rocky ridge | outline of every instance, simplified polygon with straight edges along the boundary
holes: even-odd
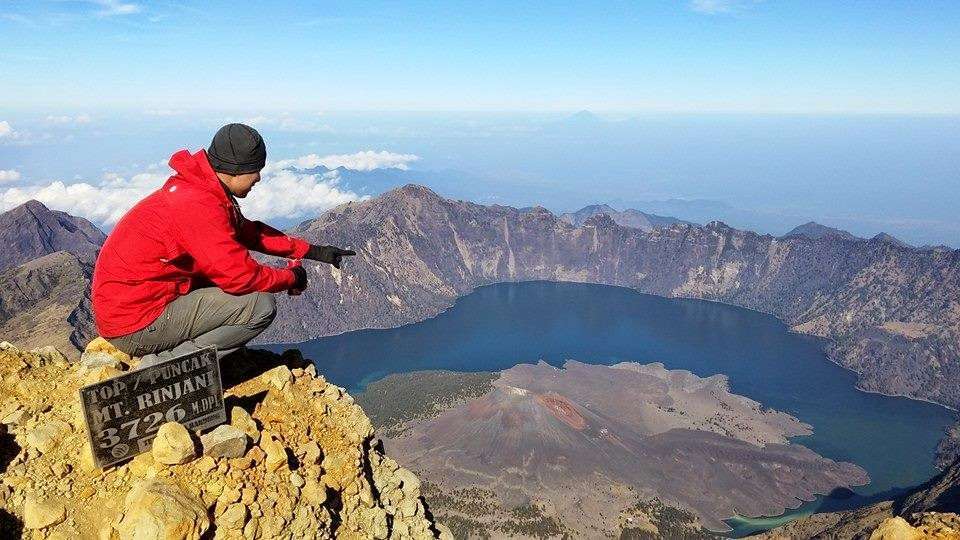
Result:
[[[364,412],[343,389],[327,382],[293,350],[281,355],[247,350],[248,357],[224,367],[225,401],[231,422],[198,437],[176,423],[163,424],[151,450],[125,463],[101,470],[92,465],[77,393],[78,387],[116,375],[137,362],[98,339],[91,343],[80,362],[71,364],[53,347],[29,351],[0,343],[0,509],[0,529],[32,538],[288,538],[292,537],[343,538],[434,538],[440,534],[422,501],[419,479],[385,455]]]
[[[587,206],[575,212],[560,214],[560,219],[575,226],[582,226],[590,217],[601,214],[606,214],[616,223],[622,226],[637,228],[646,231],[659,227],[664,227],[681,223],[689,223],[680,219],[650,214],[629,208],[620,212],[606,204]]]
[[[478,286],[505,281],[543,280],[588,282],[622,286],[661,296],[698,298],[729,303],[776,315],[796,331],[830,339],[828,354],[835,361],[859,373],[861,389],[926,399],[956,408],[960,402],[960,251],[921,250],[879,238],[860,240],[829,234],[815,240],[802,235],[781,238],[735,229],[717,221],[703,226],[679,224],[647,231],[618,225],[606,214],[594,215],[577,228],[540,207],[528,211],[445,199],[422,186],[410,185],[363,202],[342,205],[289,231],[316,243],[352,246],[359,253],[340,271],[326,265],[306,263],[312,284],[302,297],[280,299],[278,320],[261,336],[262,342],[294,342],[363,328],[396,326],[432,317]]]

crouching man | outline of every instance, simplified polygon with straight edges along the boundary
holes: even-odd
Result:
[[[356,253],[331,246],[315,246],[258,222],[244,219],[236,199],[246,197],[258,180],[266,159],[265,143],[257,131],[243,124],[231,124],[219,129],[207,151],[178,151],[168,162],[175,172],[162,187],[136,204],[117,224],[102,247],[95,266],[92,293],[94,318],[99,333],[124,353],[143,357],[142,367],[209,346],[217,346],[219,359],[231,353],[264,331],[275,317],[276,301],[271,293],[286,292],[297,295],[307,287],[307,272],[295,262],[285,269],[258,264],[250,255],[250,250],[291,259],[312,259],[340,267],[342,258]]]

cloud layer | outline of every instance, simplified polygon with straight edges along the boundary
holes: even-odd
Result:
[[[329,169],[342,168],[359,171],[371,171],[376,169],[389,168],[408,170],[409,164],[420,159],[419,156],[411,154],[401,154],[384,151],[377,152],[371,151],[362,151],[352,154],[329,155],[321,157],[316,154],[311,154],[290,160],[281,160],[274,165],[278,168],[310,169],[321,165]]]
[[[0,184],[4,183],[15,182],[19,180],[21,176],[19,172],[15,170],[4,170],[0,169]]]
[[[321,165],[331,169],[338,167],[361,171],[368,171],[380,168],[406,169],[408,163],[418,160],[419,156],[386,152],[362,151],[354,154],[320,156],[312,154],[293,159],[268,163],[263,172],[262,179],[247,198],[241,201],[244,213],[248,218],[267,220],[274,218],[297,219],[314,216],[334,206],[364,198],[340,186],[340,174],[336,169],[319,174],[307,173],[303,171]],[[59,180],[46,183],[11,187],[0,189],[0,211],[4,211],[32,199],[36,199],[52,208],[84,217],[109,229],[138,201],[161,186],[171,172],[164,163],[152,165],[142,172],[131,175],[108,173],[96,182],[80,182],[68,184]],[[20,173],[12,170],[0,171],[0,182],[15,182],[21,179]]]

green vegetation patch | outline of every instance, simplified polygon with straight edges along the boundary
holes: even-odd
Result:
[[[546,515],[542,506],[535,503],[515,507],[511,510],[510,518],[499,525],[499,530],[510,535],[521,535],[539,538],[570,537],[565,528],[555,517]]]
[[[376,428],[386,437],[396,436],[403,424],[412,420],[428,419],[436,416],[444,410],[457,405],[467,400],[482,396],[492,389],[492,383],[500,374],[493,372],[459,372],[440,370],[432,370],[390,375],[369,385],[357,400],[369,417]]]
[[[656,528],[658,532],[653,532],[642,527],[635,527],[627,525],[622,527],[620,536],[621,540],[632,539],[657,539],[698,540],[715,539],[720,537],[703,528],[700,524],[696,515],[691,512],[663,504],[658,498],[640,502],[624,511],[621,517],[643,518]]]

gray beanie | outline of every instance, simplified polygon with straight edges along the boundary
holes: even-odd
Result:
[[[224,126],[217,131],[207,151],[208,159],[212,168],[216,171],[234,175],[259,171],[264,167],[266,159],[266,149],[262,136],[253,128],[243,124],[233,123]]]

